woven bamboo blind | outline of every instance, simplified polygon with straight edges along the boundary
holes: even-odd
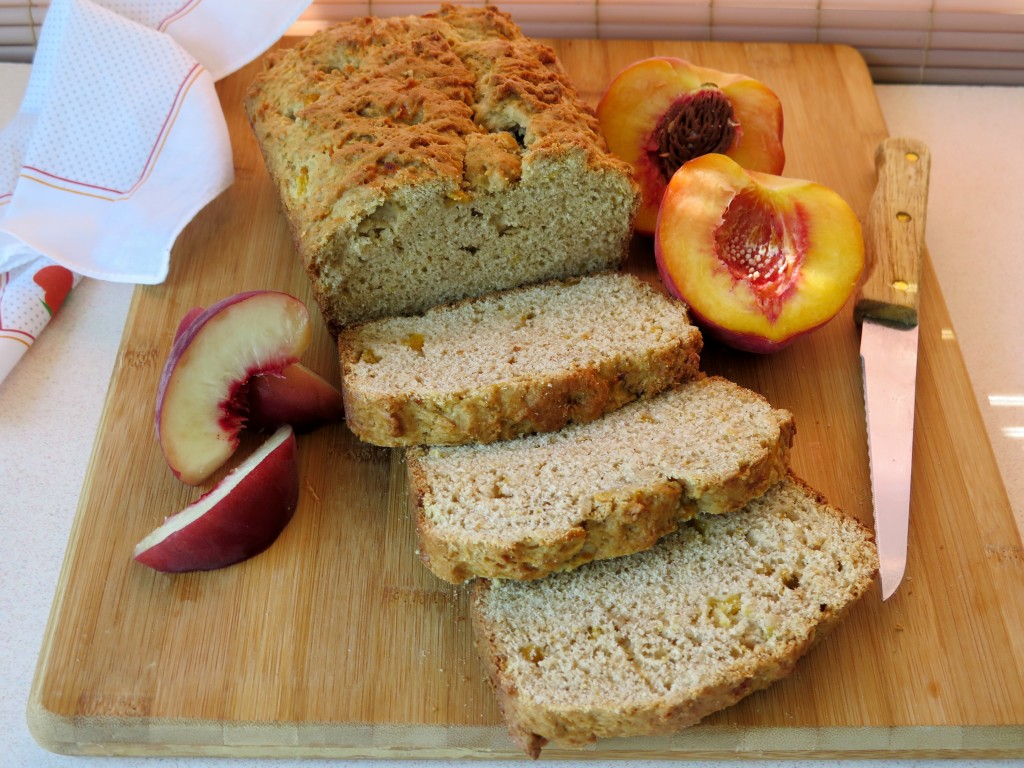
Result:
[[[861,50],[877,82],[938,83],[1024,84],[1024,0],[499,0],[451,0],[472,5],[496,4],[511,13],[527,34],[539,37],[631,39],[670,39],[846,43]],[[369,14],[382,16],[416,14],[436,8],[440,0],[314,0],[289,33],[306,34],[331,23]],[[0,61],[30,61],[49,0],[0,0]],[[104,5],[116,6],[115,0],[94,0]]]

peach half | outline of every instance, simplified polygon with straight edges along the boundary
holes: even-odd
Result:
[[[169,517],[137,545],[133,553],[135,560],[158,571],[177,572],[217,569],[240,562],[264,551],[275,541],[291,519],[297,506],[299,491],[299,478],[295,437],[291,427],[285,426],[276,431],[266,442],[201,498],[178,513]]]
[[[654,241],[658,271],[667,290],[689,306],[692,316],[707,334],[737,349],[761,353],[775,352],[827,322],[839,312],[855,289],[864,265],[864,244],[860,223],[854,211],[836,191],[809,181],[749,171],[724,155],[710,154],[689,161],[673,175],[662,201]]]
[[[783,145],[783,114],[780,100],[770,88],[747,75],[726,73],[671,57],[654,57],[633,63],[614,78],[600,100],[596,110],[601,129],[611,151],[632,166],[635,179],[641,189],[641,202],[634,229],[645,234],[653,234],[663,193],[674,172],[687,161],[708,153],[726,154],[747,169],[774,174],[781,174],[786,160]]]
[[[155,424],[158,441],[165,458],[174,475],[187,484],[198,485],[226,462],[236,450],[247,413],[248,383],[254,376],[280,372],[297,361],[310,343],[311,335],[308,310],[300,300],[285,293],[273,291],[252,291],[231,296],[213,305],[194,318],[174,341],[158,385]]]

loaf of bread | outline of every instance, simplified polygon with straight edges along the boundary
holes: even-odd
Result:
[[[362,440],[379,445],[488,443],[530,433],[555,431],[570,423],[585,423],[638,398],[649,397],[698,374],[701,334],[689,321],[685,307],[632,275],[613,272],[518,288],[435,308],[421,315],[373,320],[344,329],[338,339],[347,426]]]
[[[616,557],[646,549],[696,513],[731,513],[786,476],[794,426],[790,412],[772,408],[763,397],[721,378],[701,378],[649,399],[633,402],[592,422],[569,426],[556,433],[533,435],[487,445],[412,447],[406,451],[411,492],[416,510],[420,557],[439,578],[457,583],[476,576],[532,580],[597,559]]]
[[[471,611],[478,651],[495,689],[505,721],[516,743],[534,758],[548,741],[565,746],[580,746],[600,738],[668,733],[686,727],[788,674],[798,659],[870,588],[879,564],[870,533],[856,520],[841,513],[792,476],[738,512],[717,516],[699,516],[647,551],[624,558],[593,563],[574,571],[531,582],[479,580],[474,586]]]
[[[420,312],[434,305],[528,283],[615,268],[626,253],[639,197],[628,166],[608,152],[591,108],[583,102],[552,50],[525,37],[508,15],[495,9],[446,5],[422,17],[363,18],[322,30],[292,48],[271,53],[247,94],[245,107],[318,301],[332,332],[363,319]]]

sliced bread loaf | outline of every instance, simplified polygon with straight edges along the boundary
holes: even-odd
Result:
[[[792,476],[735,514],[697,517],[647,551],[531,582],[481,580],[474,586],[472,614],[478,650],[494,687],[510,733],[521,748],[535,758],[547,741],[577,747],[600,738],[665,733],[688,726],[786,675],[813,643],[835,624],[872,583],[879,562],[870,534],[858,521],[844,515]]]
[[[555,431],[572,422],[588,422],[635,399],[650,396],[698,374],[702,336],[689,320],[684,306],[635,277],[621,273],[608,273],[516,289],[429,310],[426,314],[373,321],[344,330],[338,338],[347,425],[362,440],[379,445],[487,443],[529,433]]]
[[[762,396],[714,376],[695,380],[650,399],[637,401],[587,424],[572,425],[556,433],[534,435],[487,445],[411,448],[406,452],[411,490],[416,509],[420,556],[430,570],[443,579],[456,583],[475,576],[534,579],[593,560],[619,556],[643,550],[699,512],[720,513],[736,510],[783,478],[787,472],[789,452],[795,429],[790,412],[772,408]]]

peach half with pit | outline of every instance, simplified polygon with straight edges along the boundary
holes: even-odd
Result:
[[[762,354],[777,351],[829,321],[843,308],[855,289],[864,265],[864,244],[859,218],[836,191],[814,182],[747,170],[725,155],[710,154],[689,161],[673,175],[662,201],[654,239],[657,268],[667,291],[688,304],[693,318],[706,334],[734,348]]]
[[[134,560],[163,573],[218,569],[240,562],[264,551],[276,540],[292,518],[298,502],[299,476],[294,432],[289,425],[277,430],[255,451],[198,500],[165,521],[139,542],[133,553]]]
[[[641,189],[641,203],[635,223],[636,232],[653,234],[663,193],[674,172],[687,161],[708,153],[725,154],[747,169],[780,175],[785,165],[782,102],[768,86],[746,75],[723,72],[673,57],[653,57],[630,64],[610,82],[596,109],[601,130],[611,151],[632,166],[635,179]]]
[[[158,385],[155,421],[158,442],[171,471],[183,482],[192,485],[201,483],[226,462],[236,450],[248,409],[248,383],[254,376],[278,373],[297,362],[312,340],[308,309],[298,298],[282,292],[264,290],[234,294],[206,309],[188,324],[173,343]]]

